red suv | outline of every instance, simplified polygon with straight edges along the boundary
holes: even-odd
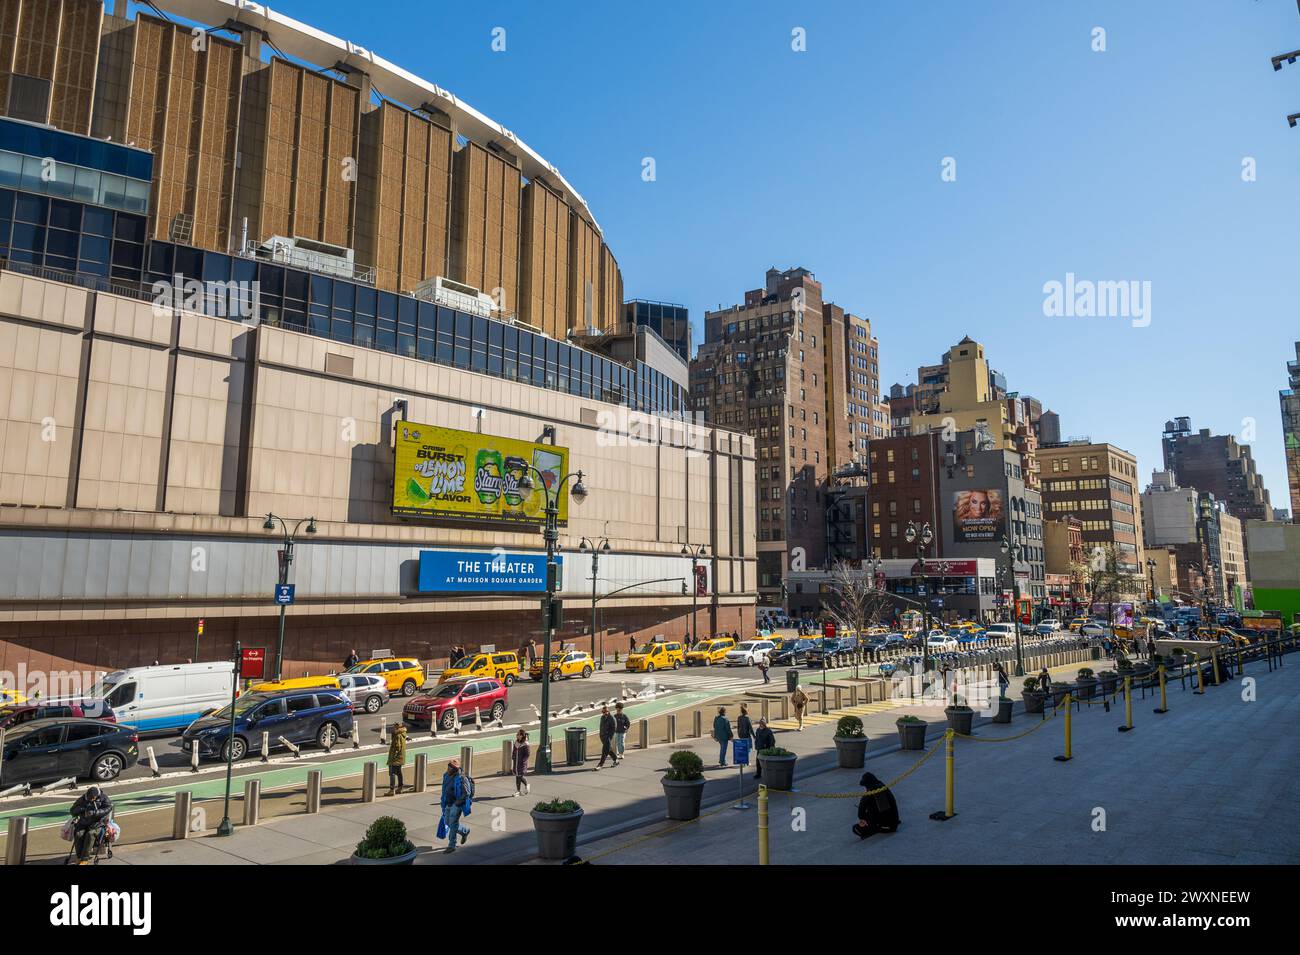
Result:
[[[0,709],[0,729],[10,730],[28,722],[40,719],[63,718],[96,719],[111,723],[117,723],[115,712],[105,703],[79,702],[61,702],[35,703],[30,702]]]
[[[474,723],[476,709],[484,722],[502,718],[508,706],[508,689],[496,678],[478,677],[454,679],[438,686],[433,692],[415,697],[404,706],[402,716],[404,723],[417,727],[428,727],[435,721],[440,728],[451,729],[458,720],[462,723]]]

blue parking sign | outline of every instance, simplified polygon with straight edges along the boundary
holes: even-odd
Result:
[[[291,584],[277,584],[275,588],[274,600],[277,605],[290,605],[294,603],[295,585]]]
[[[749,765],[752,741],[748,738],[735,738],[733,741],[733,763],[738,766],[745,766]]]

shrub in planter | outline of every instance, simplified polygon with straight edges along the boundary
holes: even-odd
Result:
[[[538,855],[545,860],[567,860],[575,854],[577,831],[583,815],[582,807],[575,800],[558,798],[547,802],[538,802],[530,813],[538,839]]]
[[[971,707],[963,705],[953,705],[944,709],[948,719],[949,727],[959,734],[970,736],[974,712]]]
[[[682,821],[698,818],[700,810],[703,789],[705,784],[702,759],[691,750],[680,750],[672,753],[669,760],[670,768],[661,779],[667,803],[667,818]]]
[[[1033,714],[1039,714],[1043,713],[1047,694],[1041,690],[1038,678],[1030,677],[1024,680],[1022,692],[1022,700],[1024,701],[1026,713]]]
[[[902,750],[923,750],[925,746],[925,738],[927,730],[927,723],[915,716],[908,715],[899,718],[896,723],[900,743]]]
[[[793,788],[793,775],[797,756],[793,753],[781,747],[770,747],[760,750],[757,754],[761,769],[763,782],[768,788],[787,791]]]
[[[840,768],[860,768],[864,766],[865,754],[868,738],[864,732],[862,720],[855,716],[847,715],[839,719],[834,739]]]
[[[407,837],[407,830],[403,821],[391,816],[380,816],[370,824],[362,841],[358,843],[350,861],[354,864],[369,865],[388,865],[411,864],[416,854],[416,847]]]

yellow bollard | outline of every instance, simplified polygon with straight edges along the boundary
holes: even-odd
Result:
[[[1134,728],[1132,714],[1132,676],[1126,676],[1124,680],[1125,706],[1126,724],[1118,727],[1118,731],[1123,732],[1131,731]]]
[[[1067,693],[1063,700],[1065,711],[1064,727],[1065,751],[1063,755],[1058,755],[1053,758],[1057,761],[1069,761],[1072,757],[1072,744],[1071,729],[1072,725],[1071,716],[1071,694]]]
[[[1214,681],[1214,685],[1218,686],[1221,682],[1220,675],[1218,652],[1217,648],[1211,651],[1211,657],[1213,665]]]
[[[1160,691],[1160,707],[1154,711],[1156,714],[1167,713],[1166,676],[1165,667],[1163,663],[1158,666],[1158,672]]]
[[[955,732],[950,728],[946,734],[946,802],[945,809],[947,817],[951,819],[955,814],[955,761],[954,757],[955,747]]]
[[[1195,662],[1197,687],[1194,693],[1204,695],[1203,676],[1202,670],[1200,666],[1199,653],[1197,653],[1194,658]]]
[[[768,799],[768,790],[765,784],[760,784],[758,790],[759,857],[759,865],[769,865]]]

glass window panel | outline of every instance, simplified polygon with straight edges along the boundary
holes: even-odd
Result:
[[[475,316],[473,320],[472,359],[472,369],[479,372],[485,372],[487,367],[487,354],[488,320],[481,317]]]
[[[437,310],[436,343],[435,360],[442,364],[451,365],[454,360],[454,336],[455,314],[453,310],[440,306]]]
[[[22,168],[22,176],[20,188],[33,192],[45,192],[45,184],[42,174],[44,168],[40,158],[28,155],[23,157]]]
[[[20,188],[22,176],[22,157],[8,152],[0,152],[0,187],[11,188]]]
[[[123,207],[126,211],[141,214],[147,213],[150,190],[150,183],[127,178],[124,203]]]
[[[90,206],[82,207],[82,220],[81,229],[83,233],[101,236],[112,236],[114,214],[106,210]]]
[[[47,253],[73,259],[77,256],[79,233],[56,229],[50,229],[47,233]]]
[[[221,254],[208,252],[204,254],[202,269],[202,279],[205,283],[210,282],[227,282],[230,278],[231,261],[229,257]]]
[[[46,182],[46,191],[53,196],[69,198],[73,197],[76,166],[66,163],[56,163],[53,167],[53,179]]]
[[[308,277],[306,273],[293,269],[284,269],[284,296],[286,300],[293,299],[305,304],[307,297]]]
[[[454,354],[453,361],[456,366],[462,368],[468,368],[470,363],[471,331],[472,333],[471,316],[465,313],[455,312],[455,321]]]
[[[51,199],[48,225],[53,228],[64,229],[80,233],[82,225],[81,207],[75,203]]]
[[[202,255],[200,250],[182,246],[175,246],[175,266],[174,271],[182,276],[198,278],[201,274]]]
[[[15,202],[14,217],[16,221],[43,225],[45,224],[48,205],[48,200],[42,197],[27,195],[17,195]]]
[[[174,270],[174,247],[166,243],[155,242],[150,245],[149,262],[149,268],[151,273],[162,276],[170,276]]]
[[[82,235],[80,243],[80,257],[83,261],[105,263],[109,262],[109,240],[100,236]]]
[[[126,182],[124,177],[115,175],[104,174],[101,179],[101,184],[99,204],[118,209],[127,209],[125,194]]]
[[[97,170],[81,168],[75,168],[74,173],[74,181],[72,197],[80,202],[95,203],[99,194],[101,182],[101,173]]]
[[[117,238],[143,244],[146,237],[146,219],[137,216],[125,214],[120,214],[115,217],[115,234]]]
[[[519,336],[518,329],[512,326],[505,326],[504,330],[503,343],[503,360],[502,373],[503,377],[513,380],[518,372],[518,350]]]

